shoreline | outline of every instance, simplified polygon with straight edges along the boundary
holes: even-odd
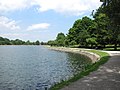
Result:
[[[110,57],[110,53],[105,52],[98,50],[87,49],[77,48],[62,47],[53,47],[46,45],[48,46],[44,46],[47,48],[53,50],[65,52],[75,53],[80,54],[86,56],[92,60],[91,64],[92,63],[90,66],[86,67],[86,69],[72,77],[72,78],[69,79],[64,81],[63,79],[61,82],[57,83],[51,87],[50,86],[50,90],[61,90],[67,87],[68,86],[72,87],[70,86],[83,78],[91,73],[91,72],[96,71],[98,70],[100,66],[104,64],[108,61]],[[67,90],[69,90],[68,88]]]
[[[100,56],[92,52],[89,52],[89,49],[87,50],[88,49],[84,50],[86,49],[75,48],[61,47],[57,47],[45,46],[46,47],[51,50],[59,51],[66,52],[75,53],[80,54],[86,56],[91,59],[92,63],[98,62],[100,60]]]

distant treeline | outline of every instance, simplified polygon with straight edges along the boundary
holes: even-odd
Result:
[[[92,19],[86,16],[80,19],[76,20],[71,28],[69,29],[67,34],[65,36],[64,33],[58,33],[58,34],[55,40],[52,40],[48,41],[48,45],[55,46],[66,46],[79,45],[79,47],[83,47],[98,48],[104,48],[107,46],[113,46],[114,44],[114,49],[117,50],[117,46],[120,45],[120,9],[120,0],[101,0],[103,3],[96,12],[93,11],[91,15],[94,17]]]
[[[30,42],[29,40],[27,41],[23,41],[18,39],[14,40],[10,40],[7,38],[0,37],[0,45],[40,45],[40,42],[38,40],[35,42]]]

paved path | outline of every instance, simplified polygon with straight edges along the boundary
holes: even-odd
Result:
[[[111,56],[110,60],[99,68],[98,70],[93,72],[89,75],[73,83],[72,83],[68,86],[67,86],[60,90],[120,90],[120,51],[107,51]]]

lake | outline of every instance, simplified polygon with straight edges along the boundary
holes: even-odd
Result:
[[[0,46],[0,90],[42,90],[42,88],[47,87],[45,86],[49,87],[54,84],[59,82],[62,80],[67,80],[72,77],[76,74],[83,70],[86,65],[91,63],[90,59],[84,56],[78,54],[62,52],[58,51],[50,50],[49,49],[42,46]]]

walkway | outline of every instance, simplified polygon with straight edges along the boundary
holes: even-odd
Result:
[[[92,72],[90,75],[86,76],[83,78],[75,82],[70,84],[70,85],[65,87],[62,89],[60,90],[120,90],[120,51],[107,51],[111,56],[110,60],[102,66],[100,66],[100,68],[96,71]]]

